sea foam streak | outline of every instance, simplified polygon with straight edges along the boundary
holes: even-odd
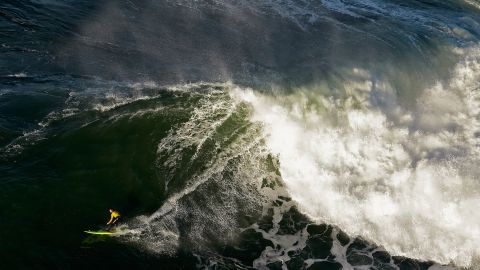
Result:
[[[375,82],[367,71],[353,69],[352,76],[356,79],[344,84],[346,95],[342,98],[334,98],[319,94],[311,94],[316,90],[300,91],[293,95],[272,97],[240,89],[232,91],[233,96],[251,104],[254,110],[252,120],[262,122],[268,139],[266,143],[271,152],[278,155],[282,177],[292,198],[297,201],[303,211],[316,221],[336,224],[349,233],[363,236],[381,245],[394,254],[449,264],[452,260],[456,266],[472,266],[478,264],[480,253],[480,214],[477,210],[480,203],[479,163],[480,105],[480,53],[478,49],[465,50],[465,59],[454,68],[451,80],[445,84],[439,83],[424,91],[416,100],[415,108],[406,109],[397,102],[397,96],[388,83]]]

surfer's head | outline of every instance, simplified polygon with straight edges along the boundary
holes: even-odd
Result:
[[[111,214],[114,210],[113,209],[109,209],[109,211]]]

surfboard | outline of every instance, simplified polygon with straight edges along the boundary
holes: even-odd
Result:
[[[85,232],[85,233],[97,235],[110,235],[115,234],[114,232],[104,231],[92,231],[88,230],[83,232]]]

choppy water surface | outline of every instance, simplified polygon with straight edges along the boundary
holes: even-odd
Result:
[[[135,269],[479,269],[480,261],[480,171],[478,167],[480,155],[480,4],[475,1],[326,1],[60,1],[5,1],[0,6],[0,259],[7,269],[84,269],[117,267]],[[112,237],[86,236],[84,230],[102,228],[110,207],[123,213],[122,234]]]

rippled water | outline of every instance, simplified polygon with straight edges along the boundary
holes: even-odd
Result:
[[[9,269],[89,269],[98,267],[189,269],[479,269],[480,214],[476,211],[480,201],[479,141],[480,9],[476,1],[378,1],[374,0],[274,1],[105,1],[3,1],[0,5],[0,229],[2,264]],[[121,233],[113,237],[86,236],[83,230],[101,229],[108,216],[108,207],[122,212]]]

